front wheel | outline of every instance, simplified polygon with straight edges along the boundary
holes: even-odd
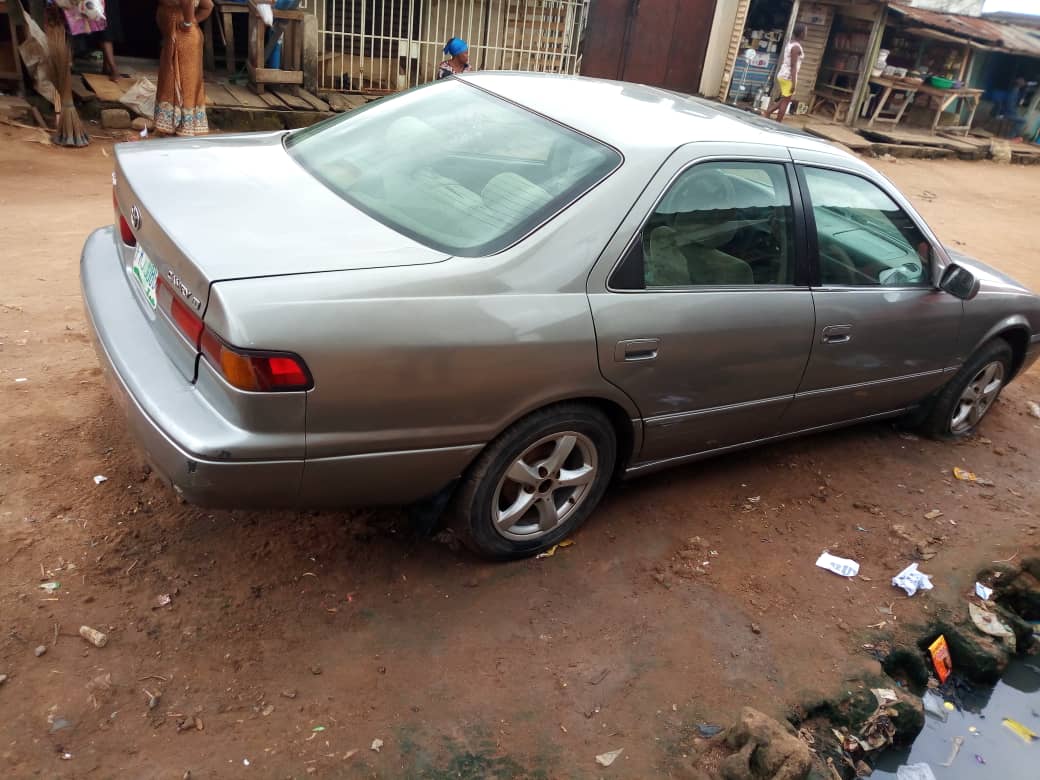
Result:
[[[937,438],[962,438],[972,434],[985,415],[989,412],[1010,377],[1013,355],[1010,345],[1002,339],[997,339],[984,346],[968,360],[931,403],[922,426],[923,431]]]
[[[616,436],[609,420],[598,409],[578,404],[562,404],[533,413],[508,429],[483,452],[471,467],[455,495],[453,511],[455,527],[466,546],[482,557],[500,560],[523,558],[550,548],[578,528],[596,507],[610,482],[616,458]]]

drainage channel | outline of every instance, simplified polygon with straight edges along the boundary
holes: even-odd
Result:
[[[891,749],[879,758],[871,779],[928,780],[933,776],[938,780],[1036,780],[1040,775],[1040,740],[1021,735],[1004,720],[1009,720],[1040,736],[1040,656],[1013,659],[996,687],[974,686],[961,694],[959,705],[950,710],[943,706],[945,720],[928,711],[924,729],[910,747],[901,750]],[[932,770],[930,777],[925,770],[913,767],[924,763]]]

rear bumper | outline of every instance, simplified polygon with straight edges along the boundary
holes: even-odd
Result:
[[[227,421],[175,367],[155,338],[132,291],[116,251],[112,227],[96,231],[87,239],[81,258],[81,286],[87,316],[96,351],[112,395],[125,414],[131,434],[153,468],[188,502],[205,506],[250,508],[317,507],[375,504],[403,504],[432,496],[462,473],[483,445],[473,445],[312,459],[286,458],[237,460],[216,458],[206,454],[247,450],[251,434]]]
[[[222,430],[230,426],[180,374],[155,339],[131,291],[116,252],[112,227],[95,231],[86,241],[81,258],[81,286],[87,317],[98,357],[113,397],[126,416],[131,433],[153,467],[189,502],[210,506],[287,506],[296,504],[303,468],[303,459],[224,461],[200,456],[182,441],[196,441],[202,450],[207,444],[206,431],[213,431],[212,440],[223,439]]]

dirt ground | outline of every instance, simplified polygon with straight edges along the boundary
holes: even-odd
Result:
[[[691,732],[697,722],[726,723],[747,703],[779,716],[808,697],[838,693],[855,676],[878,667],[859,646],[923,622],[968,591],[977,567],[1036,545],[1040,424],[1026,414],[1026,400],[1040,400],[1040,371],[1010,386],[976,438],[956,446],[915,439],[886,424],[857,427],[702,463],[614,488],[572,545],[550,558],[493,566],[411,533],[406,515],[395,511],[245,513],[183,507],[143,466],[102,383],[80,305],[77,260],[87,232],[112,220],[109,144],[68,151],[33,143],[30,132],[0,126],[0,675],[0,766],[5,776],[182,778],[245,777],[682,777]],[[1040,169],[982,163],[903,161],[878,164],[914,200],[943,239],[1040,288],[1036,224]],[[909,601],[888,582],[932,537],[936,555],[921,566],[934,577],[936,590]],[[861,577],[847,581],[813,567],[823,548],[862,562]],[[950,470],[959,464],[994,482],[992,488],[954,481]],[[108,646],[95,649],[76,634],[84,623],[108,633]],[[622,747],[625,753],[607,770],[595,765],[595,755]]]

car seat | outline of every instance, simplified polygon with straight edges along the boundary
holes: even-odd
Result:
[[[670,224],[651,229],[646,241],[647,261],[647,284],[653,286],[720,285],[754,285],[753,271],[748,263],[721,250],[732,241],[741,224],[737,217],[737,208],[733,186],[728,176],[719,170],[694,171],[666,195],[658,209],[659,214],[674,214]]]

